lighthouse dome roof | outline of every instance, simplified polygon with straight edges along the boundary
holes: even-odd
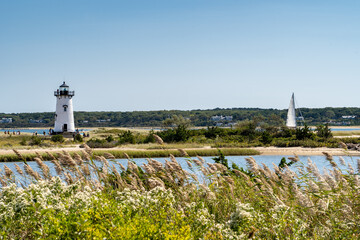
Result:
[[[62,85],[59,87],[69,87],[65,82],[65,80]]]

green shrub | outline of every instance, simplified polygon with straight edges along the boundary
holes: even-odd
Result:
[[[28,145],[27,144],[26,138],[22,138],[21,142],[20,140],[20,145],[24,146]]]
[[[116,146],[117,146],[118,143],[116,141],[110,142],[108,142],[104,139],[92,138],[86,142],[89,147],[94,148],[112,148]]]
[[[108,142],[111,142],[115,141],[115,137],[114,139],[113,135],[110,135],[108,136],[104,139]]]
[[[64,139],[63,135],[54,135],[51,137],[51,141],[61,143],[65,142],[64,141]]]
[[[83,138],[81,134],[76,134],[74,137],[74,141],[77,142],[83,142]]]
[[[119,137],[119,143],[122,144],[127,144],[127,143],[131,144],[135,144],[136,142],[134,134],[129,130],[124,132],[123,133],[118,135]]]
[[[32,146],[35,145],[40,145],[42,143],[42,139],[40,137],[36,136],[32,136],[29,144]]]

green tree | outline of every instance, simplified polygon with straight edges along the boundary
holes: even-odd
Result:
[[[300,128],[300,127],[296,129],[295,136],[296,134],[296,139],[298,140],[311,139],[315,136],[314,135],[311,130],[307,125],[306,123],[304,126],[305,127]]]
[[[124,133],[118,135],[119,137],[119,143],[122,144],[130,143],[131,144],[135,144],[136,142],[135,137],[131,131],[130,130],[123,132]]]
[[[64,138],[63,135],[54,135],[51,137],[51,141],[55,142],[59,142],[60,143],[64,142]]]
[[[262,142],[264,144],[270,144],[272,142],[273,138],[269,132],[268,131],[264,131],[261,136],[260,138],[260,142]]]
[[[225,157],[221,150],[218,149],[219,155],[219,156],[213,158],[213,160],[217,163],[219,163],[227,167],[228,168],[229,168],[228,164],[228,160]]]
[[[329,128],[328,124],[324,124],[326,125],[319,125],[317,126],[315,131],[316,131],[317,136],[318,136],[322,138],[328,139],[332,137],[332,133],[330,128]]]
[[[83,138],[81,134],[76,134],[74,137],[74,141],[77,142],[83,142]]]
[[[238,122],[235,126],[243,137],[244,135],[248,140],[248,142],[250,142],[255,139],[256,135],[256,128],[257,126],[255,121],[250,120],[246,120],[244,121]]]

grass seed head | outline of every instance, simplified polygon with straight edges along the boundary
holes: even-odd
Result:
[[[182,149],[178,149],[178,151],[179,151],[181,156],[184,157],[189,156],[187,152],[186,151]]]
[[[340,142],[339,145],[340,147],[346,150],[348,150],[348,146],[343,142]]]
[[[83,163],[83,161],[81,157],[78,153],[75,152],[74,155],[74,159],[77,165],[81,166]]]
[[[36,157],[34,159],[39,167],[42,171],[45,178],[49,178],[50,176],[49,177],[50,170],[49,168],[40,158]]]
[[[330,154],[326,152],[322,152],[325,156],[327,160],[333,160],[333,156]]]
[[[8,178],[10,178],[13,173],[12,170],[5,165],[4,164],[4,168],[5,176]]]
[[[36,156],[40,159],[43,160],[42,154],[41,156],[36,150],[35,152]]]
[[[153,138],[154,137],[156,142],[161,145],[165,144],[164,143],[164,140],[163,142],[162,138],[155,134],[153,134]]]
[[[205,159],[200,156],[197,156],[197,158],[203,163],[201,164],[205,164],[206,161],[204,160]]]
[[[122,171],[126,171],[126,168],[120,163],[118,163]]]
[[[131,160],[131,159],[127,153],[125,152],[123,153],[125,157],[129,160]]]
[[[105,151],[104,156],[105,158],[110,159],[116,159],[115,156],[110,153],[106,152]]]
[[[26,173],[31,176],[37,180],[40,180],[41,178],[39,174],[35,171],[27,164],[24,165],[25,171]]]
[[[50,152],[46,151],[46,153],[50,158],[52,160],[56,160],[56,157],[52,154]]]
[[[82,150],[81,153],[82,151],[83,159],[86,161],[90,161],[91,159],[91,155],[89,155],[86,151]]]
[[[15,163],[14,166],[15,164],[15,168],[17,172],[21,175],[23,175],[23,172],[21,168]]]
[[[343,157],[341,156],[340,155],[339,160],[341,165],[346,166],[346,163]]]
[[[60,164],[58,160],[52,160],[51,162],[55,165],[55,169],[58,175],[61,175],[63,171],[63,169]]]

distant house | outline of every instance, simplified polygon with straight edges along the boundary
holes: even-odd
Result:
[[[29,123],[44,123],[44,120],[40,119],[42,120],[37,120],[31,119],[30,118]]]
[[[1,123],[12,123],[13,119],[12,121],[12,118],[2,118],[0,122]]]
[[[221,116],[216,115],[214,116],[213,117],[212,115],[211,120],[215,122],[224,121],[231,121],[233,120],[233,116],[225,116],[219,115]]]
[[[228,121],[232,121],[233,120],[233,116],[225,116],[225,120]]]
[[[342,116],[342,119],[354,119],[357,117],[354,115],[348,115],[346,116]]]
[[[111,122],[111,119],[99,119],[95,121],[99,123],[106,122]]]
[[[221,121],[222,117],[223,116],[219,116],[215,115],[217,116],[213,116],[212,115],[211,120],[216,122],[218,121]]]

